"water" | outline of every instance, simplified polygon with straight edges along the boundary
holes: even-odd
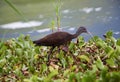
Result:
[[[102,37],[103,37],[103,33],[104,35],[106,31],[111,30],[114,32],[114,37],[119,38],[120,36],[120,0],[77,0],[63,0],[62,3],[63,3],[61,11],[61,26],[63,31],[66,31],[71,33],[75,33],[76,29],[80,26],[84,26],[91,32],[93,36],[96,35]],[[10,38],[17,37],[21,34],[25,34],[25,35],[29,34],[33,40],[40,38],[52,32],[51,31],[49,28],[50,26],[50,22],[55,19],[55,12],[54,3],[56,3],[52,0],[22,0],[18,1],[14,0],[11,0],[15,5],[24,15],[26,19],[28,19],[29,20],[25,22],[19,15],[8,6],[5,2],[1,1],[0,6],[0,39],[2,39],[6,40]],[[82,34],[85,38],[86,39],[90,38],[90,36],[86,34]]]

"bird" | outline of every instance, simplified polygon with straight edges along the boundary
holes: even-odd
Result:
[[[82,33],[88,33],[87,29],[86,28],[82,26],[83,27],[79,27],[75,34],[71,34],[67,32],[62,31],[58,31],[50,34],[40,39],[33,41],[33,43],[37,46],[51,46],[50,54],[48,56],[48,62],[50,58],[50,55],[55,47],[60,47],[58,46],[64,45],[71,41],[71,40],[76,38]]]

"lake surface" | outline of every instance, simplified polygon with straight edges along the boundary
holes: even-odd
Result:
[[[76,29],[80,26],[84,26],[94,35],[96,35],[102,37],[102,35],[106,33],[106,31],[111,30],[114,32],[114,37],[119,38],[120,38],[120,0],[62,0],[61,15],[61,28],[64,32],[65,31],[72,33],[75,33]],[[21,34],[25,34],[25,35],[29,34],[33,40],[38,39],[52,32],[50,29],[50,24],[52,20],[56,20],[55,11],[55,0],[14,0],[10,0],[16,7],[16,8],[22,12],[24,16],[27,21],[25,21],[24,22],[23,17],[20,16],[2,0],[1,2],[0,0],[0,39],[5,40],[9,39],[10,38],[15,38],[19,36]],[[86,39],[90,38],[90,36],[86,34],[82,34],[85,38]]]

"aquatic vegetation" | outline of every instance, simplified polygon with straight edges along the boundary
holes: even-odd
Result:
[[[11,7],[20,17],[21,15],[21,17],[24,21],[28,21],[27,20],[23,14],[12,2],[8,0],[2,0],[10,6],[8,7]]]
[[[28,35],[26,36],[22,35],[15,39],[16,38],[9,39],[8,41],[4,42],[0,42],[0,81],[7,82],[11,81],[12,82],[16,81],[21,82],[120,82],[120,38],[116,39],[112,36],[112,32],[108,31],[105,36],[105,39],[102,39],[97,36],[92,37],[91,39],[86,42],[85,42],[83,37],[81,36],[78,38],[76,42],[71,42],[69,46],[69,51],[67,52],[61,51],[63,50],[58,51],[58,47],[57,49],[56,47],[51,56],[51,61],[49,67],[47,64],[47,56],[50,49],[50,47],[39,46],[35,46]]]

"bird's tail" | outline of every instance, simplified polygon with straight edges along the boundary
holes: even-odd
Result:
[[[38,41],[34,41],[32,42],[36,45],[39,45]]]

